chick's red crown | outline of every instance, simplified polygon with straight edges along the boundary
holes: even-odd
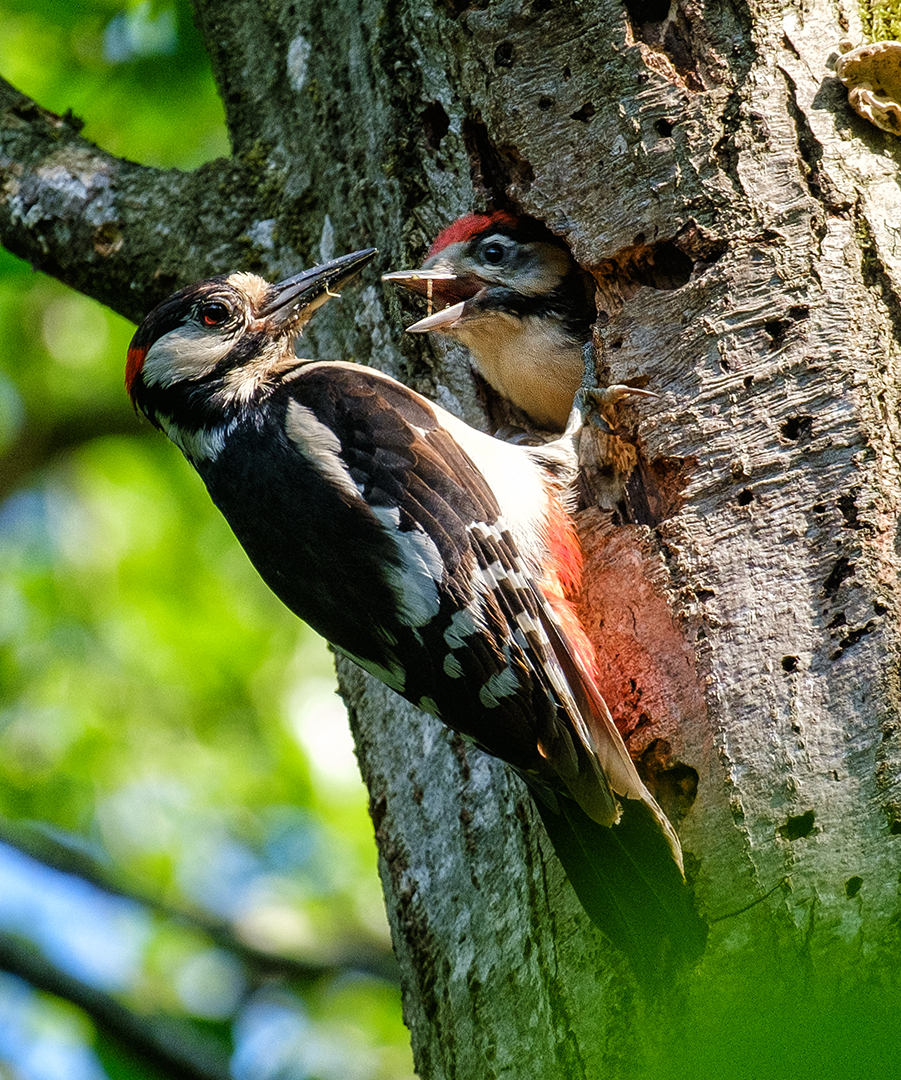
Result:
[[[507,211],[497,211],[491,214],[470,214],[460,217],[438,235],[428,252],[429,258],[453,244],[467,241],[491,228],[515,228],[519,220]]]

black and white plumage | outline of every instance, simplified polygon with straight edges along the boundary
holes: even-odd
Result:
[[[191,461],[261,576],[287,606],[342,651],[397,692],[514,767],[537,794],[539,807],[583,903],[598,924],[640,959],[667,949],[686,952],[683,925],[697,938],[699,923],[690,914],[677,836],[640,779],[592,678],[592,651],[564,594],[576,584],[580,562],[574,532],[559,496],[575,473],[574,430],[542,448],[518,447],[489,438],[379,371],[347,363],[302,361],[294,355],[293,341],[313,310],[373,255],[358,252],[274,286],[243,272],[205,281],[178,293],[153,311],[134,335],[126,379],[134,403]],[[629,893],[646,912],[635,922],[622,907]],[[600,863],[586,858],[585,847],[602,849]]]

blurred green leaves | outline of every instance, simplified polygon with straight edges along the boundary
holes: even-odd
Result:
[[[166,1066],[123,1039],[96,1000],[124,1009],[150,1037],[157,1019],[182,1026],[184,1047],[209,1037],[231,1057],[232,1076],[402,1080],[412,1073],[392,969],[364,789],[356,773],[326,647],[280,605],[259,580],[194,474],[163,437],[135,419],[121,385],[132,325],[0,251],[0,817],[0,893],[24,895],[25,923],[0,907],[0,962],[27,981],[0,978],[0,1072],[32,1077],[165,1076]],[[229,151],[222,110],[187,3],[98,0],[0,0],[0,74],[45,107],[85,119],[84,134],[112,152],[147,164],[188,169]],[[80,951],[130,957],[113,984],[73,958]],[[118,894],[131,895],[129,918],[109,918],[106,939],[86,912],[105,910]],[[84,981],[70,992],[85,1012],[64,1005],[27,985],[66,995],[53,976]]]
[[[85,122],[84,135],[111,153],[150,165],[188,169],[229,152],[222,107],[209,74],[209,66],[187,3],[166,3],[161,0],[123,3],[116,0],[40,0],[5,0],[0,7],[0,73],[16,87],[59,115],[70,111]]]

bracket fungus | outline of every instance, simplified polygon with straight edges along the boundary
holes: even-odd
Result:
[[[901,41],[882,41],[852,49],[849,43],[843,42],[841,46],[843,53],[836,62],[835,70],[838,77],[849,90],[849,104],[863,117],[884,131],[901,137]]]

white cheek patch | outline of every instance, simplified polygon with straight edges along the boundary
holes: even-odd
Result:
[[[292,353],[286,356],[280,355],[277,343],[274,350],[267,350],[261,355],[229,370],[225,373],[220,390],[215,394],[215,400],[224,407],[245,405],[253,401],[260,390],[274,383],[277,378],[297,367],[299,362],[296,356]],[[319,423],[311,412],[314,423]]]
[[[252,400],[258,390],[265,380],[268,371],[266,366],[254,365],[250,364],[238,367],[229,372],[224,379],[223,390],[219,396],[224,404],[245,404]]]
[[[299,450],[305,460],[315,468],[324,479],[355,500],[361,499],[360,491],[354,483],[340,455],[341,445],[335,433],[318,419],[311,409],[290,399],[287,409],[285,425],[286,434]]]
[[[571,265],[569,256],[563,249],[545,242],[536,242],[524,246],[531,256],[526,268],[518,273],[516,279],[516,290],[526,295],[539,296],[548,294],[558,287],[565,276]]]
[[[170,332],[155,342],[147,352],[142,371],[145,385],[167,388],[181,381],[199,379],[210,373],[215,367],[232,349],[236,335],[240,328],[236,328],[235,335],[224,335],[207,331],[196,325],[190,323]]]

